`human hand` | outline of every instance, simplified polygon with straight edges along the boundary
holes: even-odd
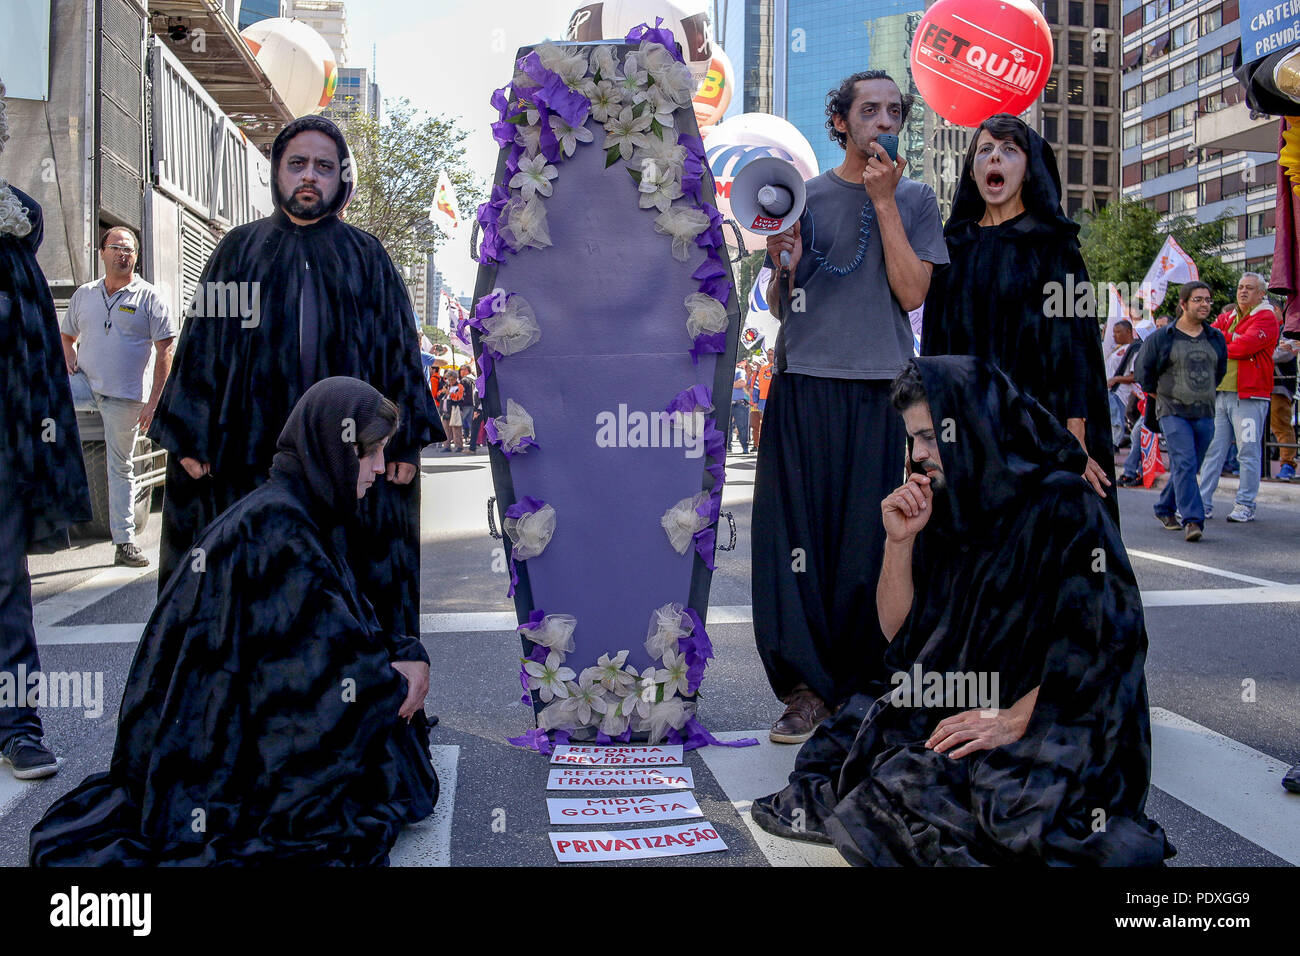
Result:
[[[932,513],[933,492],[930,486],[931,478],[918,474],[910,474],[906,482],[882,501],[882,519],[888,540],[895,543],[904,543],[912,539],[927,523]]]
[[[789,252],[789,267],[792,277],[801,258],[802,252],[801,229],[800,222],[796,221],[793,227],[781,233],[768,236],[766,240],[767,251],[772,260],[777,271],[783,268],[780,257],[781,252]]]
[[[200,463],[195,458],[181,457],[180,464],[191,478],[196,480],[206,475],[210,474],[210,463]]]
[[[1112,481],[1105,471],[1096,461],[1089,457],[1082,476],[1103,499],[1107,497],[1102,485],[1108,486],[1112,485]]]
[[[386,467],[385,476],[388,481],[398,485],[405,485],[412,482],[416,474],[416,468],[413,464],[402,462],[389,462]]]
[[[870,147],[871,154],[863,172],[863,184],[872,203],[877,206],[893,202],[897,186],[907,166],[907,160],[900,155],[897,160],[891,161],[885,149],[876,142],[871,142]]]
[[[407,679],[408,687],[407,694],[397,714],[409,723],[412,717],[422,708],[429,689],[429,664],[419,661],[399,661],[391,662],[391,666]]]
[[[156,410],[156,404],[151,402],[145,404],[141,410],[137,420],[137,425],[142,433],[147,432],[153,420]]]
[[[1023,735],[1028,724],[1028,714],[1021,714],[1011,709],[965,711],[945,718],[938,723],[926,743],[926,747],[938,753],[945,753],[953,759],[958,759],[980,750],[990,750],[1016,741]]]
[[[71,346],[65,345],[64,350],[65,360],[65,364],[69,375],[75,374],[79,368],[77,361],[76,352]]]

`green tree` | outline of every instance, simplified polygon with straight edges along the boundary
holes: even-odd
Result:
[[[1158,224],[1162,216],[1139,200],[1129,199],[1112,203],[1085,220],[1080,233],[1082,252],[1091,280],[1102,290],[1109,281],[1135,292],[1170,233],[1196,263],[1201,280],[1210,285],[1215,299],[1215,312],[1220,311],[1235,300],[1235,288],[1242,272],[1223,262],[1221,255],[1228,225],[1235,224],[1235,215],[1226,212],[1210,222],[1198,222],[1193,216],[1179,215],[1163,227]],[[1176,314],[1176,286],[1171,286],[1159,311]],[[1129,301],[1136,312],[1140,305]],[[1104,293],[1099,293],[1099,299],[1105,301]]]
[[[357,163],[357,190],[344,216],[349,223],[376,235],[395,263],[415,266],[447,236],[429,217],[440,171],[445,170],[456,192],[460,215],[465,228],[478,204],[485,198],[485,190],[466,162],[464,144],[468,134],[453,121],[442,116],[431,117],[416,111],[405,98],[387,102],[385,120],[381,123],[366,113],[356,113],[345,121],[347,137]]]

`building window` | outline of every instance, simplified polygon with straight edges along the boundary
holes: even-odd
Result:
[[[1105,46],[1100,49],[1092,49],[1093,63],[1094,67],[1104,68],[1109,66],[1109,47]]]
[[[1085,145],[1084,136],[1084,121],[1082,115],[1072,114],[1068,117],[1067,124],[1067,143],[1074,145]]]
[[[1094,75],[1093,84],[1094,95],[1093,100],[1093,105],[1100,107],[1109,107],[1109,94],[1110,86],[1109,79],[1104,77]]]
[[[1110,147],[1109,126],[1109,122],[1108,118],[1102,117],[1095,117],[1093,123],[1093,145]]]
[[[1141,166],[1135,163],[1123,167],[1123,184],[1125,187],[1136,186],[1141,180]]]
[[[1085,84],[1084,79],[1085,74],[1081,73],[1071,73],[1068,77],[1069,87],[1067,91],[1067,103],[1074,105],[1086,105],[1084,93]]]
[[[1141,86],[1134,86],[1124,90],[1124,109],[1134,109],[1140,106],[1141,102],[1141,94],[1142,90]]]
[[[1072,192],[1068,195],[1067,202],[1067,216],[1072,219],[1076,219],[1083,208],[1083,194]]]
[[[1148,63],[1168,53],[1170,48],[1170,32],[1165,32],[1158,35],[1146,44],[1145,58]]]
[[[1201,14],[1199,18],[1200,34],[1205,35],[1222,26],[1223,22],[1223,11],[1221,6],[1211,11]]]
[[[1084,36],[1077,34],[1071,34],[1068,40],[1069,60],[1070,65],[1079,66],[1085,66],[1085,45]]]
[[[1059,85],[1058,83],[1059,73],[1054,71],[1049,77],[1042,94],[1044,102],[1049,103],[1059,103]]]
[[[1175,27],[1171,32],[1170,50],[1175,50],[1195,41],[1198,36],[1198,21],[1193,19]]]
[[[1081,27],[1084,26],[1085,4],[1080,0],[1069,0],[1068,6],[1069,26]]]
[[[1044,0],[1043,5],[1043,11],[1045,19],[1051,24],[1057,24],[1059,20],[1059,4],[1058,0]]]
[[[1068,156],[1067,163],[1067,182],[1072,185],[1081,185],[1083,182],[1084,170],[1084,161],[1082,155],[1076,153],[1072,153]]]
[[[1042,131],[1043,138],[1049,142],[1054,143],[1059,140],[1059,118],[1057,114],[1044,112],[1042,120],[1043,124]]]
[[[1170,92],[1170,75],[1167,73],[1146,82],[1143,86],[1143,101],[1149,103],[1158,98]]]
[[[1136,33],[1140,30],[1143,20],[1143,11],[1139,8],[1124,15],[1122,23],[1123,32],[1126,37]]]
[[[1127,149],[1138,145],[1141,137],[1141,128],[1139,124],[1134,126],[1126,127],[1123,132],[1123,147]]]
[[[1225,64],[1221,50],[1214,50],[1199,57],[1199,72],[1201,77],[1208,78],[1224,69]]]
[[[1109,167],[1109,161],[1108,157],[1102,156],[1094,156],[1092,176],[1094,186],[1110,186]]]
[[[1238,0],[1225,0],[1221,8],[1222,12],[1222,22],[1225,24],[1235,22],[1239,19],[1239,4]]]
[[[1095,2],[1093,6],[1093,27],[1110,28],[1110,16],[1109,18],[1110,6],[1108,2]]]

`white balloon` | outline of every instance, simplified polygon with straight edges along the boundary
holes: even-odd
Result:
[[[289,18],[271,18],[253,23],[241,32],[241,36],[253,52],[255,58],[292,114],[296,117],[320,112],[329,105],[337,83],[338,72],[332,49],[322,36],[303,21]]]
[[[819,175],[819,168],[815,153],[807,140],[791,123],[777,116],[761,113],[743,113],[703,131],[703,140],[709,165],[715,181],[717,207],[725,218],[734,218],[731,208],[730,191],[736,174],[755,158],[776,157],[793,163],[805,181]],[[742,231],[746,253],[765,248],[765,239]],[[735,239],[734,231],[728,227],[723,230],[727,243],[734,247]]]
[[[695,9],[697,3],[692,0],[594,0],[575,9],[570,16],[565,38],[573,41],[622,40],[632,28],[644,23],[653,28],[657,17],[664,19],[663,27],[671,31],[697,84],[703,80],[709,68],[715,47],[711,40],[712,33],[708,13]]]

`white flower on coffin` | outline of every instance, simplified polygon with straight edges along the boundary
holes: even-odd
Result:
[[[528,125],[517,125],[514,141],[524,148],[523,156],[529,158],[537,157],[540,152],[540,138],[541,130],[538,122],[540,114],[531,109],[528,114],[531,118]]]
[[[658,44],[647,44],[638,51],[638,66],[644,67],[662,93],[677,107],[687,107],[693,100],[698,84],[690,72],[688,67],[669,54],[663,46]]]
[[[687,675],[687,665],[684,654],[680,654],[674,649],[662,655],[665,667],[656,671],[655,676],[656,683],[663,684],[665,700],[679,692],[684,696],[689,693],[689,681]]]
[[[544,205],[539,197],[526,200],[518,196],[513,196],[503,208],[498,229],[500,235],[513,249],[520,250],[529,247],[544,248],[552,245],[549,233]]]
[[[646,730],[649,744],[656,744],[664,738],[669,727],[680,730],[690,718],[691,714],[682,698],[672,698],[652,705],[648,718],[644,720],[642,729]]]
[[[537,88],[539,84],[530,76],[521,69],[516,66],[512,80],[512,94],[517,96],[523,91]]]
[[[673,116],[676,106],[662,90],[659,86],[653,85],[637,93],[632,102],[636,103],[645,102],[649,105],[648,115],[667,132],[672,131],[674,126]]]
[[[682,198],[683,193],[681,184],[673,169],[660,166],[652,159],[647,159],[642,167],[641,178],[638,185],[639,197],[639,205],[641,209],[658,208],[661,212],[666,212],[674,199]]]
[[[538,724],[539,728],[546,731],[557,730],[576,730],[579,726],[576,716],[576,709],[571,698],[566,697],[555,701],[540,711],[538,715]]]
[[[625,58],[623,64],[623,74],[620,84],[626,99],[630,101],[637,91],[645,88],[650,83],[649,72],[641,65],[636,52],[631,52]]]
[[[520,294],[494,296],[493,301],[493,312],[481,320],[485,329],[483,340],[492,350],[502,355],[511,355],[526,349],[540,340],[541,332],[533,308]]]
[[[527,453],[527,447],[519,448],[525,438],[536,439],[534,420],[522,406],[511,397],[506,403],[506,414],[493,419],[494,424],[503,449],[515,453]]]
[[[512,543],[512,555],[515,560],[527,560],[542,554],[555,532],[556,514],[552,505],[546,504],[536,511],[526,513],[516,518],[504,518],[504,528]]]
[[[706,528],[709,522],[707,517],[698,513],[696,509],[703,506],[709,500],[709,493],[702,491],[692,497],[683,499],[666,511],[661,520],[661,525],[664,529],[674,550],[683,555],[687,553],[691,546],[694,534]]]
[[[593,141],[594,137],[592,131],[583,126],[575,128],[570,126],[558,115],[552,115],[549,121],[552,129],[559,143],[562,153],[566,157],[572,156],[578,143],[588,143]]]
[[[689,634],[693,628],[693,624],[683,624],[683,605],[672,602],[652,611],[648,635],[644,645],[647,652],[652,658],[658,659],[663,658],[668,652],[677,652],[679,639]]]
[[[550,181],[558,177],[558,172],[554,166],[548,164],[544,155],[520,158],[519,170],[509,182],[510,189],[519,188],[524,200],[530,200],[538,193],[548,198],[554,191]]]
[[[657,233],[672,236],[672,255],[677,261],[687,262],[694,248],[694,239],[710,227],[710,219],[704,211],[687,206],[671,206],[656,217],[655,224]]]
[[[663,44],[655,42],[644,42],[635,52],[638,67],[644,69],[657,80],[658,76],[666,72],[676,60]]]
[[[606,136],[602,149],[608,149],[615,146],[619,148],[621,158],[625,161],[631,159],[636,148],[647,146],[650,138],[646,132],[650,126],[651,118],[648,114],[637,117],[633,115],[633,109],[630,105],[622,108],[617,117],[612,116],[605,124]]]
[[[623,734],[627,729],[631,718],[620,713],[620,706],[615,706],[611,701],[599,725],[599,730],[611,738],[615,738]]]
[[[649,716],[651,708],[657,698],[658,688],[654,680],[655,668],[652,663],[638,676],[635,668],[628,668],[628,673],[634,680],[619,706],[619,714],[630,719],[643,720]]]
[[[615,80],[618,76],[618,64],[614,47],[610,45],[602,45],[594,48],[590,54],[590,66],[593,73],[598,73],[602,82]]]
[[[566,614],[547,614],[543,619],[540,626],[535,628],[519,627],[518,632],[524,637],[553,651],[563,654],[571,653],[575,647],[573,636],[577,622],[574,616]]]
[[[591,96],[591,114],[599,123],[606,124],[612,119],[617,117],[624,102],[623,90],[621,86],[609,80],[601,80],[595,87]]]
[[[532,660],[525,660],[523,665],[528,678],[528,690],[537,690],[542,701],[549,702],[554,698],[567,698],[571,695],[566,682],[573,679],[576,675],[573,669],[562,665],[563,657],[557,650],[550,650],[543,664]]]
[[[575,717],[581,726],[591,725],[593,713],[605,714],[609,708],[604,696],[604,688],[585,671],[577,683],[569,682],[567,686]]]
[[[636,152],[633,159],[638,165],[642,164],[648,159],[653,159],[659,165],[673,169],[676,177],[680,180],[687,153],[686,148],[677,144],[677,135],[672,129],[664,129],[660,135],[648,134],[648,143]]]
[[[579,48],[565,49],[550,41],[546,41],[534,48],[538,58],[544,67],[558,74],[564,83],[571,88],[576,87],[586,75],[588,66],[586,50]]]
[[[727,328],[728,320],[725,306],[718,300],[705,294],[697,292],[687,296],[684,301],[688,312],[687,329],[689,336],[693,340],[700,335],[721,332]]]
[[[584,670],[582,676],[591,675],[593,680],[598,681],[603,688],[621,696],[627,693],[627,688],[631,687],[636,679],[623,670],[629,651],[624,649],[612,658],[607,654],[601,656],[598,660],[597,664]]]

